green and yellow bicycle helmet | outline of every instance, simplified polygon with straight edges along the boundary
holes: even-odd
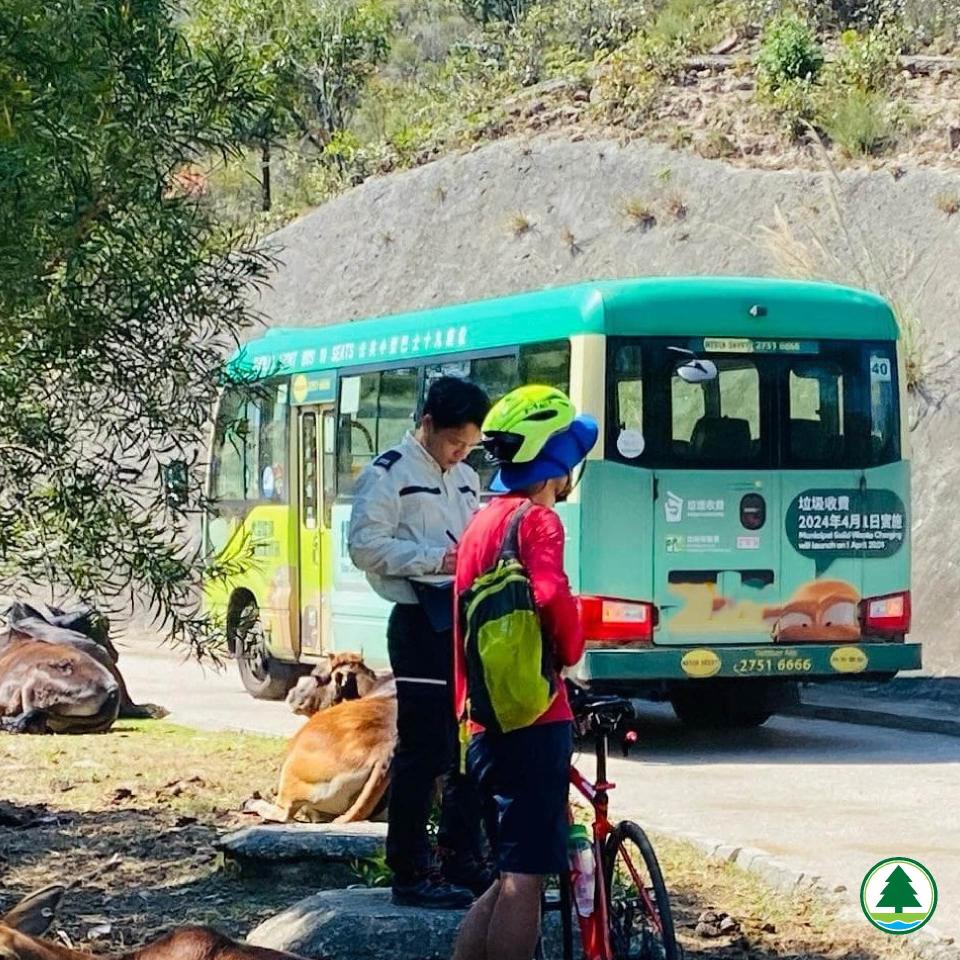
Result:
[[[513,390],[498,401],[491,409],[482,426],[483,446],[498,463],[526,463],[533,460],[552,436],[570,426],[575,416],[575,410],[569,398],[561,390],[543,385],[526,385]]]

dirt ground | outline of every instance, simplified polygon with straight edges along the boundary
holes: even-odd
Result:
[[[3,909],[25,894],[55,881],[71,885],[54,931],[63,941],[101,954],[140,944],[177,923],[207,923],[240,937],[264,919],[314,891],[294,882],[243,880],[221,871],[213,844],[217,836],[253,821],[237,811],[240,803],[256,789],[267,796],[275,784],[283,749],[282,739],[233,733],[203,733],[157,721],[120,723],[108,735],[75,737],[5,737],[0,740],[3,800],[0,804],[0,871]],[[735,866],[706,862],[694,847],[657,837],[656,844],[670,891],[685,953],[726,960],[773,960],[781,958],[884,960],[909,956],[902,942],[838,921],[830,908],[813,897],[775,893]],[[723,938],[706,940],[695,935],[697,920],[707,909],[729,913],[740,927]]]
[[[89,737],[6,737],[0,741],[0,768],[3,772],[2,794],[27,821],[25,827],[0,826],[0,864],[5,907],[18,897],[52,882],[70,883],[59,926],[72,943],[101,953],[142,942],[177,923],[210,923],[234,935],[244,934],[263,919],[313,891],[282,883],[254,884],[220,873],[213,844],[218,835],[251,823],[237,808],[254,790],[268,791],[274,784],[280,765],[282,741],[265,736],[202,734],[164,723],[120,722],[109,735]]]

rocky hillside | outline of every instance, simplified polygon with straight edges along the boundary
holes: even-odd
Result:
[[[891,170],[773,172],[732,166],[648,143],[543,136],[531,139],[509,139],[412,170],[366,181],[271,236],[281,263],[271,289],[264,292],[260,306],[268,323],[290,325],[328,323],[586,279],[638,275],[729,274],[822,276],[872,287],[897,301],[904,318],[914,388],[911,412],[914,462],[916,635],[926,643],[926,669],[933,674],[960,673],[960,498],[953,488],[960,464],[960,176],[954,170],[904,165]]]

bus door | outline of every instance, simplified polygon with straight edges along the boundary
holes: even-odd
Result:
[[[331,550],[331,526],[330,519],[335,482],[334,463],[335,424],[333,407],[303,406],[296,408],[298,413],[299,484],[298,555],[301,655],[319,656],[329,642],[330,630]]]

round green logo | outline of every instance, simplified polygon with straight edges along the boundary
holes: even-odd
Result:
[[[910,933],[925,925],[933,915],[938,901],[938,893],[936,883],[930,871],[918,861],[901,857],[890,857],[876,864],[868,871],[861,886],[860,901],[864,914],[873,925],[884,932],[897,935]]]

